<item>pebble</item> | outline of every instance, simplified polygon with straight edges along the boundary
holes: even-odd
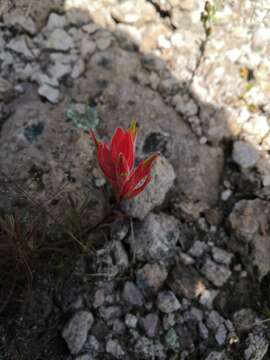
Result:
[[[39,95],[45,98],[50,102],[54,104],[58,103],[60,100],[60,94],[59,90],[54,88],[47,84],[44,84],[39,87],[38,92]]]
[[[212,282],[215,286],[220,287],[224,285],[227,281],[231,275],[231,273],[230,269],[222,265],[219,265],[211,260],[212,259],[207,259],[205,263],[202,268],[202,271],[208,280]]]
[[[182,308],[180,303],[173,292],[171,291],[165,291],[158,294],[157,303],[157,305],[158,309],[164,313],[169,313],[174,312]]]
[[[233,150],[233,154],[232,154],[234,162],[238,164],[242,169],[250,168],[256,165],[260,157],[260,154],[258,150],[252,145],[246,142],[242,141],[237,141],[234,143]]]
[[[133,282],[128,281],[125,284],[123,292],[123,299],[128,303],[133,306],[142,306],[144,302],[142,293],[140,291],[135,285]]]
[[[47,48],[55,50],[66,51],[67,51],[74,47],[74,43],[73,39],[65,30],[57,28],[58,29],[53,30],[51,34],[50,34],[46,44]]]
[[[62,336],[66,342],[71,353],[74,354],[78,354],[81,350],[86,341],[88,332],[92,326],[94,322],[94,317],[90,312],[86,311],[80,311],[75,313],[68,323],[64,327],[62,332]]]
[[[118,359],[123,357],[125,354],[125,353],[122,348],[118,341],[119,340],[108,340],[106,344],[106,352],[110,354],[114,357]]]

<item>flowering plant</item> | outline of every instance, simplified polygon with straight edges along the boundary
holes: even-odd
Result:
[[[144,190],[147,185],[151,180],[151,172],[152,164],[159,155],[155,153],[145,160],[141,160],[136,168],[134,168],[135,157],[137,130],[136,122],[132,122],[128,130],[126,131],[121,128],[117,128],[115,131],[110,144],[104,143],[97,139],[95,133],[91,130],[91,135],[95,143],[97,151],[97,158],[100,166],[105,176],[113,187],[117,200],[128,199],[135,197]]]

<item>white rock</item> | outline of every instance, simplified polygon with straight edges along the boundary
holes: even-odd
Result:
[[[158,45],[160,48],[169,49],[171,46],[171,44],[169,40],[162,34],[161,36],[160,34],[157,40]]]
[[[59,90],[52,87],[49,85],[45,84],[41,86],[40,86],[38,90],[38,94],[43,97],[44,97],[50,102],[54,104],[58,103],[60,99],[60,94]]]
[[[66,20],[65,16],[56,14],[57,13],[51,13],[48,20],[46,28],[46,31],[51,32],[56,29],[59,28],[63,28],[66,24]]]
[[[263,47],[268,44],[269,44],[270,38],[270,28],[266,28],[262,26],[263,27],[258,28],[255,32],[252,39],[252,46],[255,50],[256,49]]]
[[[61,29],[55,29],[50,35],[47,41],[47,48],[56,50],[65,51],[70,50],[73,46],[74,48],[74,42],[71,36],[65,31]]]
[[[81,44],[80,48],[81,54],[83,58],[84,59],[91,55],[95,52],[96,48],[96,43],[88,38],[83,38],[81,42]]]
[[[258,161],[260,157],[260,153],[259,152],[255,147],[248,143],[243,141],[237,141],[234,143],[233,150],[233,154],[232,154],[234,162],[235,162],[240,166],[245,169],[245,168],[249,168],[255,166]]]
[[[96,44],[97,48],[101,51],[103,51],[107,49],[111,46],[112,40],[110,37],[104,37],[106,38],[101,38],[97,40]]]
[[[71,77],[74,79],[76,79],[82,75],[85,70],[85,64],[83,60],[81,59],[79,59],[75,64],[72,71]]]
[[[26,42],[31,40],[27,37],[25,36],[21,36],[19,37],[14,38],[7,44],[6,48],[11,50],[19,54],[24,56],[27,59],[32,60],[34,57],[33,53],[30,50]]]
[[[49,73],[53,79],[55,79],[59,80],[71,72],[71,67],[70,65],[66,65],[61,63],[56,63],[49,68]]]

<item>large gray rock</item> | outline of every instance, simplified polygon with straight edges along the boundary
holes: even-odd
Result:
[[[58,29],[53,30],[49,37],[47,41],[47,48],[55,50],[65,51],[69,50],[74,46],[74,42],[72,37],[65,31],[63,29],[57,28]]]
[[[133,199],[127,201],[123,204],[123,208],[127,214],[135,218],[143,220],[148,214],[152,210],[156,207],[161,205],[165,199],[167,193],[172,187],[174,183],[175,178],[175,174],[173,168],[169,162],[165,158],[161,157],[156,160],[156,161],[153,167],[152,172],[152,180],[148,185],[143,192]]]
[[[19,199],[21,211],[27,210],[34,211],[34,221],[38,215],[44,216],[43,211],[47,211],[49,223],[61,224],[67,220],[70,225],[71,212],[67,211],[70,207],[70,195],[73,199],[77,210],[81,207],[83,214],[81,218],[83,226],[96,224],[104,218],[104,207],[105,201],[101,191],[96,188],[90,181],[96,162],[95,148],[87,135],[82,133],[72,124],[64,120],[64,108],[63,104],[52,107],[50,103],[41,103],[35,89],[27,92],[13,103],[15,111],[9,119],[4,123],[0,136],[0,178],[1,184],[7,184],[8,196],[0,191],[0,207],[8,211],[12,207],[17,206]]]
[[[81,350],[83,346],[86,341],[88,332],[93,324],[94,320],[93,316],[90,312],[86,311],[80,311],[75,314],[65,326],[62,332],[62,336],[65,340],[71,353],[74,354],[78,354]]]
[[[179,225],[178,221],[173,217],[163,213],[157,214],[159,215],[150,213],[146,218],[144,222],[140,225],[138,229],[135,229],[135,242],[136,243],[132,244],[137,260],[151,260],[165,262],[175,257],[175,247],[180,234]]]

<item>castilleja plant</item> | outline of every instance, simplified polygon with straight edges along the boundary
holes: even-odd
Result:
[[[136,122],[132,122],[128,130],[126,131],[121,128],[117,128],[115,131],[110,144],[104,143],[98,140],[94,132],[91,129],[91,135],[96,145],[98,162],[105,176],[110,183],[116,195],[117,201],[124,199],[130,199],[136,196],[144,190],[147,185],[151,180],[151,170],[153,163],[160,154],[154,154],[145,160],[141,160],[136,168],[134,167],[135,157],[137,130]]]

